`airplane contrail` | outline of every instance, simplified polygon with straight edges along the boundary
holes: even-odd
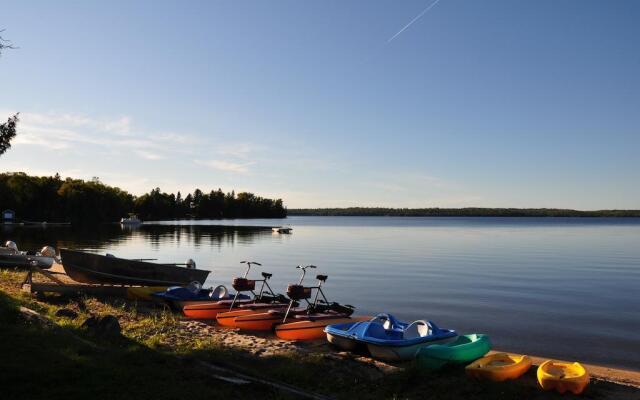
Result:
[[[427,7],[407,24],[387,41],[388,44],[408,28],[419,19],[436,5],[440,0],[436,0]]]

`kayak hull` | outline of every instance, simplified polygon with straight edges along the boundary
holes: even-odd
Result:
[[[548,360],[543,363],[538,367],[537,374],[537,378],[540,385],[544,390],[555,390],[560,393],[571,392],[577,395],[583,392],[590,380],[589,374],[585,368],[578,362],[570,363]]]
[[[430,369],[438,369],[448,364],[468,364],[482,357],[491,350],[491,343],[488,336],[483,334],[469,334],[460,336],[455,340],[445,344],[436,344],[426,347],[421,348],[417,354],[418,365]]]
[[[489,380],[499,382],[518,378],[528,371],[532,364],[531,358],[525,355],[520,355],[504,353],[496,353],[481,358],[466,366],[465,371],[468,377],[480,380]]]
[[[327,316],[329,317],[314,318],[312,317],[307,320],[293,322],[277,325],[275,329],[276,336],[284,340],[317,340],[325,338],[326,335],[324,330],[328,325],[369,320],[372,318],[370,316],[360,317],[339,317]]]

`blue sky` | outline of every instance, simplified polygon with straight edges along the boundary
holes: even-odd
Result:
[[[0,26],[19,49],[5,52],[0,59],[0,118],[21,110],[23,119],[13,148],[0,158],[0,170],[92,178],[141,194],[157,186],[166,191],[201,189],[248,190],[264,196],[282,197],[289,207],[351,206],[444,207],[480,206],[598,208],[640,208],[640,1],[477,1],[441,0],[408,27],[433,1],[209,1],[9,2],[2,7]]]

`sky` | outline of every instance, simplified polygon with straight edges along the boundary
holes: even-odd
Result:
[[[406,207],[552,207],[581,209],[640,208],[640,8],[639,1],[537,0],[276,1],[6,1],[0,9],[0,30],[18,49],[5,51],[0,58],[0,120],[20,110],[19,131],[12,148],[0,158],[0,170],[90,179],[95,176],[104,182],[140,195],[156,187],[168,192],[218,189],[252,192],[262,196],[281,198],[289,208],[367,206]]]

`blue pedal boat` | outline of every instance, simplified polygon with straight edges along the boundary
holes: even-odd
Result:
[[[184,286],[169,287],[166,291],[162,292],[153,293],[152,296],[167,303],[173,309],[180,312],[185,306],[205,302],[219,301],[226,300],[233,301],[235,294],[228,293],[227,289],[222,285],[215,288],[207,289],[203,289],[197,286]],[[247,300],[251,298],[247,295],[239,294],[236,300]]]
[[[354,350],[361,346],[365,346],[373,357],[385,361],[402,361],[414,359],[420,348],[438,343],[446,343],[456,337],[457,333],[453,330],[439,328],[433,321],[418,320],[411,323],[399,321],[390,314],[380,314],[369,321],[344,323],[326,326],[325,331],[329,342],[344,350]]]

